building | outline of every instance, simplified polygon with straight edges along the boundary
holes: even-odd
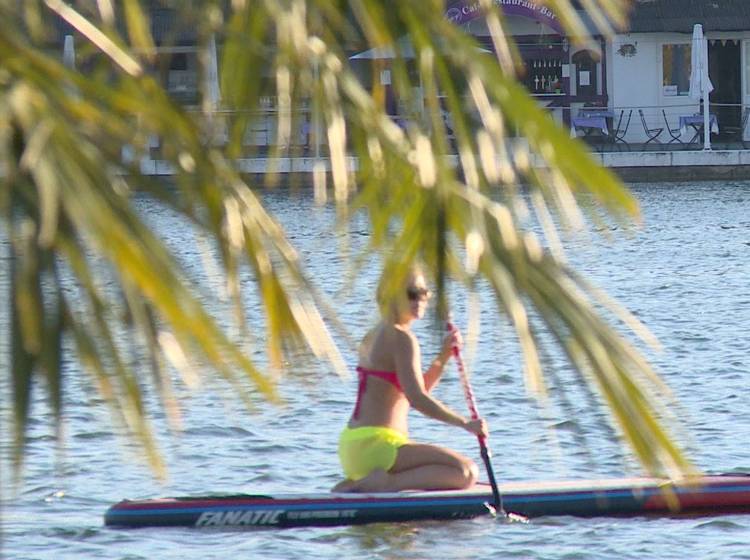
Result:
[[[493,0],[503,10],[506,24],[516,43],[525,66],[525,71],[520,77],[531,94],[544,106],[550,109],[557,119],[565,123],[570,123],[570,116],[585,105],[606,106],[609,101],[607,75],[606,41],[597,31],[583,10],[579,15],[592,33],[592,39],[586,47],[576,46],[567,38],[559,20],[549,8],[528,0]],[[478,0],[462,0],[449,3],[446,9],[446,17],[476,37],[481,45],[491,48],[491,41],[484,20],[480,18],[479,4]]]
[[[727,142],[748,140],[746,107],[750,107],[750,3],[746,0],[635,0],[627,29],[610,38],[601,36],[584,11],[580,11],[581,18],[590,29],[593,39],[587,47],[578,47],[568,40],[553,13],[545,7],[530,0],[494,0],[503,9],[509,29],[525,62],[526,72],[522,79],[533,96],[552,110],[559,120],[569,125],[580,109],[587,106],[606,106],[616,118],[623,111],[634,116],[623,139],[631,143],[646,143],[652,136],[654,144],[672,143],[677,145],[692,139],[695,131],[680,130],[680,117],[688,117],[700,111],[700,105],[688,96],[691,67],[691,44],[694,24],[702,24],[708,43],[709,71],[714,87],[710,97],[710,112],[715,115],[719,131],[713,139]],[[488,31],[480,18],[477,0],[464,0],[450,3],[445,11],[447,17],[477,37],[481,44],[489,44]]]
[[[709,73],[714,89],[710,96],[710,111],[716,115],[720,133],[714,137],[720,141],[738,140],[743,126],[744,107],[750,107],[750,5],[747,0],[636,0],[627,31],[619,34],[607,43],[606,60],[609,104],[612,108],[643,110],[647,127],[664,128],[659,140],[666,143],[671,140],[667,128],[677,129],[680,116],[698,112],[701,106],[688,97],[691,63],[691,41],[694,24],[702,24],[708,43]],[[639,119],[633,123],[627,137],[631,142],[645,141],[647,135]],[[748,136],[745,130],[742,140],[747,140]]]
[[[504,11],[510,32],[516,41],[526,66],[526,73],[522,78],[530,92],[544,105],[552,109],[558,119],[569,125],[579,110],[586,106],[605,106],[617,117],[621,111],[634,116],[623,139],[631,143],[645,143],[653,135],[655,143],[679,143],[691,140],[694,132],[680,131],[680,118],[700,112],[700,105],[688,96],[691,66],[691,44],[694,23],[702,24],[708,43],[709,71],[714,87],[710,97],[710,111],[716,116],[719,132],[713,139],[729,142],[748,139],[746,107],[750,107],[750,3],[746,0],[635,0],[627,29],[611,38],[602,37],[581,10],[581,18],[590,28],[593,40],[587,48],[576,47],[566,37],[556,18],[547,8],[528,0],[494,0]],[[478,1],[466,0],[449,4],[445,15],[487,44],[488,31],[478,16]]]
[[[710,96],[710,110],[716,116],[719,132],[713,140],[731,142],[750,140],[744,107],[750,107],[750,0],[634,0],[628,28],[611,37],[601,36],[582,8],[579,14],[593,36],[584,48],[568,40],[558,19],[550,9],[532,0],[493,0],[504,12],[507,25],[525,63],[525,71],[520,77],[532,95],[562,123],[569,127],[581,109],[591,106],[607,108],[615,117],[632,111],[632,119],[622,138],[632,144],[643,144],[653,135],[651,145],[672,143],[676,146],[691,139],[693,132],[680,131],[680,118],[699,112],[701,106],[688,96],[693,24],[700,23],[708,40],[709,72],[715,89]],[[177,21],[174,12],[155,0],[148,3],[153,36],[159,49],[154,70],[171,95],[187,106],[198,106],[201,101],[202,78],[197,35],[189,20]],[[481,17],[478,0],[447,0],[444,16],[475,36],[483,48],[492,49],[489,33]],[[273,141],[272,118],[268,125],[250,135],[251,144],[260,145]],[[377,48],[361,54],[369,65],[377,55]],[[269,98],[263,108],[273,111],[273,99]],[[610,117],[609,127],[617,127],[617,118]],[[60,28],[60,35],[73,31]],[[368,80],[371,72],[361,72]]]

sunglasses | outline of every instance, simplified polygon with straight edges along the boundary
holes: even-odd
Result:
[[[427,299],[431,297],[431,292],[427,288],[419,287],[407,287],[406,292],[407,298],[411,301],[417,301],[421,299]]]

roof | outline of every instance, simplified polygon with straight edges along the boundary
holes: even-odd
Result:
[[[629,32],[669,32],[692,33],[693,26],[698,23],[702,24],[705,31],[743,31],[750,30],[750,1],[746,0],[636,0],[630,17]]]
[[[157,45],[195,45],[198,39],[195,24],[188,18],[180,18],[180,11],[173,7],[174,2],[167,0],[148,0],[140,2],[149,19],[152,36]],[[62,45],[64,36],[68,34],[76,35],[77,31],[68,23],[54,14],[46,14],[53,26],[54,34],[53,43]],[[124,18],[118,16],[117,25],[121,33],[126,34]],[[90,12],[83,12],[86,17],[90,17]],[[192,12],[189,16],[196,17],[196,13]]]

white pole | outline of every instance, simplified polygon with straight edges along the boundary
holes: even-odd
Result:
[[[704,151],[711,151],[710,130],[709,94],[710,95],[708,75],[708,42],[704,35],[701,60],[703,78],[701,82],[701,86],[703,102],[704,146]]]
[[[320,136],[321,138],[320,108],[316,106],[315,99],[315,94],[311,99],[310,111],[312,112],[313,121],[314,149],[315,162],[318,163],[320,159]],[[313,79],[314,81],[313,92],[317,86],[319,79],[319,63],[316,58],[313,63]]]

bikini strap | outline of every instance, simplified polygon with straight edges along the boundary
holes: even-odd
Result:
[[[395,372],[391,372],[376,370],[372,370],[359,366],[357,366],[356,370],[359,375],[359,380],[357,398],[352,416],[353,420],[358,418],[361,405],[361,401],[367,386],[367,377],[373,375],[384,380],[394,386],[397,390],[402,391],[401,387]]]

